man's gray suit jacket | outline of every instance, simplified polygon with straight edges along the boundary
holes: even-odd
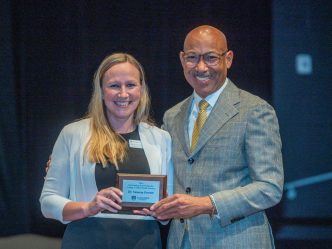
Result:
[[[174,193],[188,193],[194,196],[202,196],[213,195],[219,216],[211,219],[209,215],[201,215],[188,219],[173,219],[168,238],[168,249],[180,248],[185,228],[187,226],[191,247],[197,249],[219,248],[228,249],[263,249],[274,248],[273,236],[264,210],[278,203],[281,199],[283,188],[283,170],[280,138],[278,121],[274,110],[268,103],[260,98],[238,88],[230,80],[219,97],[202,129],[196,149],[191,153],[188,134],[188,122],[193,95],[168,110],[164,115],[163,126],[172,136],[172,151],[174,166]]]

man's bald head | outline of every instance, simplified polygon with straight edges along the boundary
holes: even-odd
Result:
[[[201,40],[208,39],[212,40],[219,44],[219,46],[222,46],[220,50],[227,50],[227,41],[226,37],[223,32],[216,28],[212,26],[207,25],[203,25],[195,28],[188,33],[185,39],[184,44],[184,51],[186,51],[186,47],[189,45],[187,44],[193,41],[198,39]]]

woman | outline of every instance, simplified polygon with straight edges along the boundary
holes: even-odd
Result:
[[[150,120],[149,114],[150,100],[143,69],[137,60],[130,55],[122,53],[117,53],[106,57],[100,65],[94,77],[94,90],[90,103],[87,117],[77,122],[71,123],[63,128],[53,148],[51,166],[48,171],[40,199],[42,212],[45,217],[56,219],[67,225],[62,244],[62,249],[103,248],[161,248],[159,228],[158,222],[153,217],[138,214],[148,214],[147,210],[128,213],[121,211],[121,190],[115,187],[116,173],[154,174],[167,175],[167,190],[169,195],[173,193],[173,167],[171,161],[171,140],[168,133],[154,126]]]

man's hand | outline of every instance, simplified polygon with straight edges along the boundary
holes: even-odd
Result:
[[[214,209],[210,199],[208,196],[202,197],[195,197],[190,195],[182,194],[174,194],[174,195],[163,199],[151,206],[150,210],[151,210],[153,216],[160,220],[164,220],[174,218],[190,218],[202,214],[211,214]]]
[[[46,162],[45,169],[46,174],[47,173],[50,167],[51,161],[51,156],[50,154],[48,161]]]

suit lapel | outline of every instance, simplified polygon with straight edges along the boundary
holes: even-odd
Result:
[[[189,156],[190,154],[190,145],[188,131],[188,127],[189,113],[191,105],[193,99],[193,95],[192,95],[186,99],[180,109],[180,110],[176,116],[175,115],[174,125],[177,135],[177,136],[186,155]]]
[[[234,105],[240,102],[239,91],[237,87],[229,80],[229,81],[226,87],[219,97],[208,118],[201,131],[198,143],[195,149],[192,154],[194,154],[201,149],[218,130],[229,120],[239,112]]]

